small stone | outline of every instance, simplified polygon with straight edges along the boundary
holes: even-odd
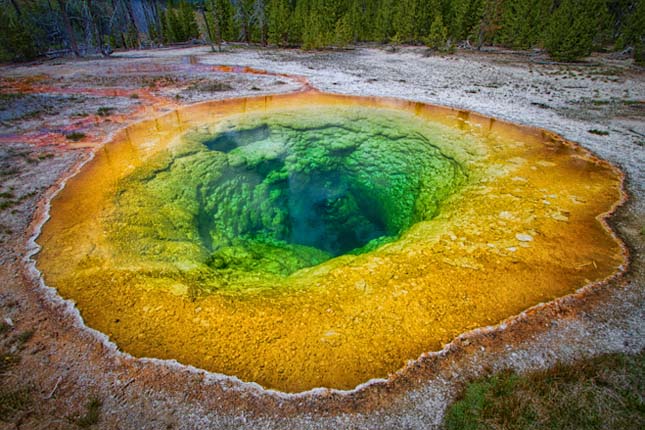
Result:
[[[355,288],[359,290],[364,291],[366,290],[367,285],[366,281],[361,279],[355,283]]]
[[[568,221],[569,217],[561,213],[555,213],[551,215],[552,218],[558,221],[563,221],[561,222]]]
[[[529,242],[533,240],[533,237],[530,235],[522,233],[519,233],[515,235],[516,239],[522,242]]]

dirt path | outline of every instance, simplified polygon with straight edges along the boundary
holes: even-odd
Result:
[[[86,413],[85,405],[92,396],[102,400],[100,428],[268,428],[432,428],[440,423],[446,406],[468,378],[506,367],[522,370],[547,367],[557,361],[616,351],[640,351],[644,346],[643,250],[645,209],[645,73],[624,60],[596,57],[576,65],[551,64],[538,54],[462,52],[452,56],[427,57],[422,49],[410,48],[395,52],[373,49],[325,53],[307,53],[289,50],[241,50],[211,55],[205,47],[124,53],[107,60],[58,60],[35,65],[0,67],[0,241],[0,316],[3,321],[0,345],[4,365],[1,386],[27,393],[13,410],[1,414],[0,428],[68,428]],[[101,337],[82,327],[71,303],[63,301],[34,281],[24,262],[30,224],[46,192],[120,128],[141,118],[201,100],[294,91],[310,85],[328,92],[397,97],[457,107],[516,122],[550,129],[580,144],[624,169],[631,198],[610,221],[630,249],[633,258],[627,276],[535,309],[505,324],[505,329],[471,333],[455,341],[443,354],[423,357],[386,383],[373,384],[345,394],[323,390],[295,396],[263,391],[256,386],[159,361],[133,359],[115,352]]]

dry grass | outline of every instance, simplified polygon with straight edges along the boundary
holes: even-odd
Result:
[[[470,383],[466,388],[461,399],[448,409],[444,424],[446,430],[559,429],[583,430],[590,429],[645,429],[645,352],[635,355],[612,354],[567,365],[559,364],[549,370],[522,375],[511,372],[504,372]]]

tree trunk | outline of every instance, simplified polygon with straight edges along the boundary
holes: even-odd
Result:
[[[58,0],[59,8],[60,6],[63,21],[67,35],[68,39],[69,39],[70,47],[75,55],[75,56],[79,57],[80,55],[75,37],[71,23],[68,15],[66,9],[66,4],[64,0]]]
[[[204,3],[202,1],[202,4],[200,8],[201,14],[204,20],[206,26],[208,37],[209,43],[210,41],[211,51],[215,53],[215,48],[213,42],[213,34],[211,30],[210,26],[206,13],[206,7]]]

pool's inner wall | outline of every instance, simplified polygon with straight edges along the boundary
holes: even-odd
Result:
[[[178,255],[178,242],[200,251],[190,257],[218,272],[256,272],[260,276],[267,274],[288,275],[304,267],[314,266],[336,256],[368,252],[397,238],[415,223],[433,218],[439,211],[441,202],[466,181],[466,174],[458,162],[442,153],[429,136],[410,128],[409,119],[391,112],[315,108],[262,115],[238,117],[187,134],[176,152],[162,152],[147,165],[143,165],[120,182],[115,212],[109,221],[111,240],[121,249],[146,258],[167,260]],[[175,248],[159,252],[155,244]]]

